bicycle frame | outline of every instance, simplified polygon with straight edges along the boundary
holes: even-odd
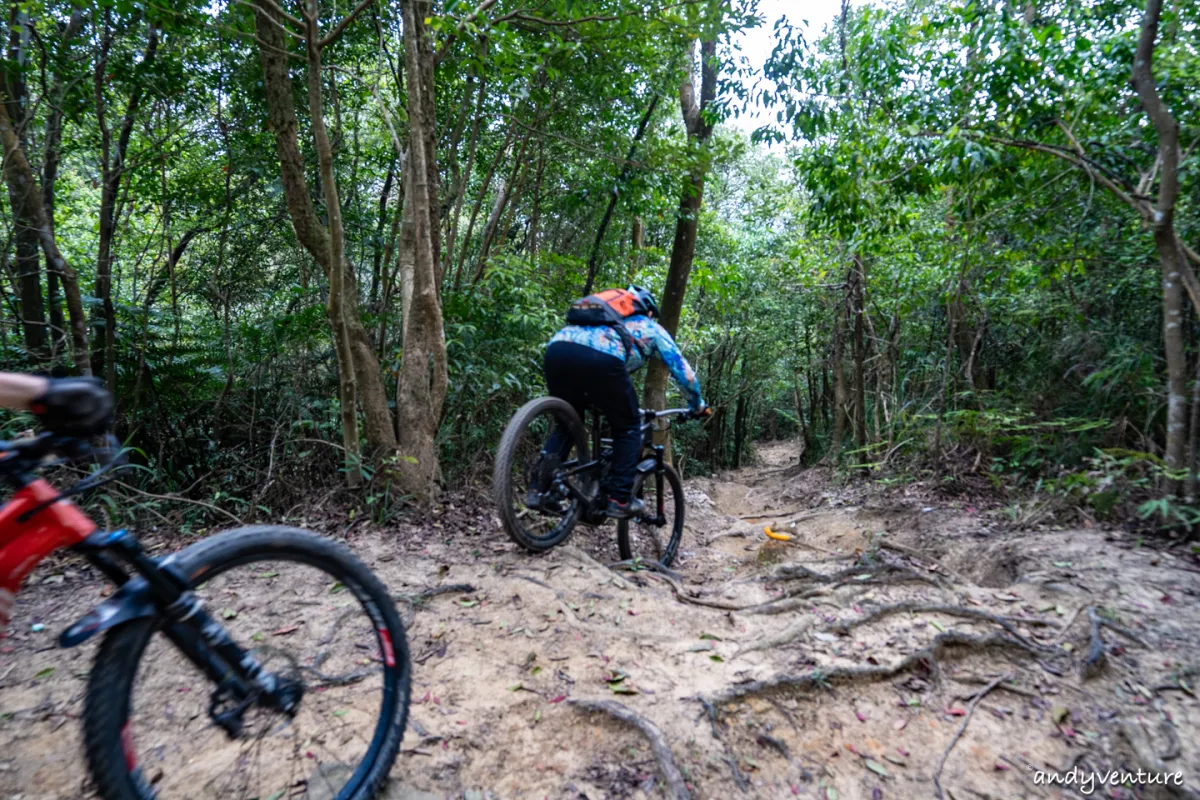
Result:
[[[9,502],[0,509],[0,634],[7,630],[16,596],[29,573],[47,556],[60,549],[80,544],[96,531],[96,525],[75,506],[68,501],[52,502],[59,494],[46,480],[36,479],[17,490]]]
[[[580,502],[585,510],[585,519],[593,524],[603,523],[607,518],[603,508],[603,499],[598,495],[588,495],[578,488],[569,478],[594,471],[598,472],[596,484],[608,462],[604,449],[612,441],[601,436],[601,415],[593,409],[590,413],[590,436],[594,456],[584,463],[567,462],[562,465],[564,469],[563,478],[564,485],[570,495]],[[685,409],[672,409],[662,412],[642,412],[644,422],[640,425],[643,438],[643,456],[649,449],[650,455],[639,460],[635,471],[641,474],[655,474],[656,513],[654,517],[643,516],[642,521],[649,524],[662,525],[666,523],[663,490],[663,482],[665,455],[665,446],[648,444],[646,434],[652,430],[657,419],[686,411]]]

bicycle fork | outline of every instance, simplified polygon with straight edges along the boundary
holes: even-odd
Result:
[[[294,681],[284,680],[264,669],[253,654],[240,647],[229,635],[222,624],[210,615],[169,558],[161,561],[148,556],[136,538],[124,530],[92,534],[75,548],[120,587],[115,594],[65,631],[59,639],[63,647],[73,647],[103,631],[134,619],[162,615],[167,618],[162,630],[165,636],[216,685],[210,704],[209,715],[233,739],[240,733],[244,711],[257,701],[292,715],[298,706],[303,693],[303,687]],[[130,565],[139,577],[130,578],[109,553]],[[233,706],[223,709],[231,701]]]
[[[665,449],[664,445],[653,445],[651,449],[653,455],[639,464],[638,471],[647,474],[653,472],[655,483],[655,506],[653,518],[643,515],[641,521],[648,524],[659,526],[666,524],[664,499]],[[647,508],[646,513],[651,510]]]

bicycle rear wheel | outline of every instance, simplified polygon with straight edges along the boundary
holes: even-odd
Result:
[[[536,552],[545,551],[565,540],[576,524],[583,509],[579,500],[563,490],[565,465],[586,463],[589,459],[588,438],[582,422],[570,404],[558,398],[544,397],[529,401],[516,412],[506,428],[498,448],[493,476],[493,496],[503,527],[511,539],[526,549]],[[565,439],[565,454],[544,454],[543,449],[556,427]],[[530,488],[544,490],[541,508],[530,508],[526,501]],[[582,492],[589,495],[592,489],[589,477],[581,475],[571,479]]]
[[[618,524],[618,545],[622,560],[639,559],[656,561],[668,568],[676,557],[683,533],[685,505],[682,483],[678,474],[670,464],[664,464],[660,482],[657,473],[638,474],[633,487],[633,496],[643,499],[646,511],[640,519],[620,520]]]
[[[99,793],[106,800],[213,798],[276,800],[301,796],[359,800],[373,798],[387,777],[399,750],[409,706],[411,669],[403,626],[385,585],[344,546],[309,532],[265,526],[233,530],[204,540],[178,554],[173,562],[227,633],[273,675],[303,688],[299,708],[291,715],[255,702],[241,703],[224,696],[162,633],[163,617],[133,620],[109,631],[100,647],[88,686],[84,714],[85,750]],[[241,730],[235,739],[214,723],[212,712],[244,707]]]

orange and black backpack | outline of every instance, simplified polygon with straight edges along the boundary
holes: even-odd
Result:
[[[628,358],[636,347],[644,358],[647,354],[638,346],[636,341],[625,326],[625,319],[646,312],[637,295],[628,289],[613,288],[601,291],[574,301],[567,312],[566,324],[590,327],[608,327],[615,331],[622,341]]]

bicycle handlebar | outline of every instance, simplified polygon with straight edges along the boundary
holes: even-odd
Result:
[[[656,420],[670,417],[677,416],[683,421],[687,421],[699,418],[704,415],[703,411],[697,413],[688,408],[674,408],[659,411],[647,409],[639,409],[639,413],[642,419],[646,422],[652,422]]]
[[[125,453],[119,442],[109,433],[104,446],[93,446],[87,439],[43,432],[29,438],[6,441],[0,440],[0,475],[18,475],[66,461],[74,461],[94,457],[106,473],[110,468],[123,466]]]

